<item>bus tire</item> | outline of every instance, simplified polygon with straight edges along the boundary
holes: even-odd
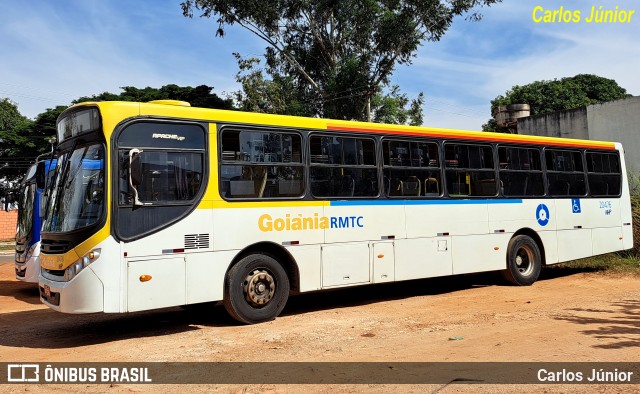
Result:
[[[228,271],[225,280],[223,305],[230,315],[239,322],[247,324],[254,324],[273,320],[281,313],[287,301],[290,288],[289,280],[286,271],[275,259],[267,255],[259,254],[252,254],[243,258]]]
[[[518,235],[511,239],[508,246],[507,257],[507,268],[502,271],[503,276],[510,284],[521,286],[528,286],[533,284],[538,278],[540,274],[542,266],[541,252],[536,242],[530,237],[526,235]]]

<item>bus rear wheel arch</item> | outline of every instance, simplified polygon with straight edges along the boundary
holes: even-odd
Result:
[[[223,304],[230,315],[239,322],[247,324],[254,324],[273,320],[281,313],[288,299],[290,287],[289,279],[285,270],[279,262],[267,254],[253,253],[242,258],[226,273]]]
[[[509,241],[507,252],[507,264],[506,269],[502,271],[503,277],[510,283],[514,285],[523,286],[532,285],[539,277],[542,267],[542,255],[539,247],[536,241],[528,235],[516,235]]]

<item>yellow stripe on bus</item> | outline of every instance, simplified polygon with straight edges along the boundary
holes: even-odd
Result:
[[[201,201],[197,209],[222,209],[245,208],[276,208],[299,207],[316,207],[329,206],[331,201],[245,201],[247,202],[238,201],[230,202],[222,200],[211,200],[207,201]]]

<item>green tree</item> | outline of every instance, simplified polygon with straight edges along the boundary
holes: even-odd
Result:
[[[373,122],[383,123],[420,125],[423,123],[422,105],[424,102],[424,96],[421,92],[417,98],[410,102],[406,94],[401,94],[399,86],[393,85],[388,95],[378,94],[372,97],[371,104],[373,111]]]
[[[260,59],[256,58],[243,59],[238,53],[233,53],[238,63],[239,70],[236,76],[236,80],[241,86],[241,90],[233,92],[231,96],[237,104],[239,109],[245,111],[303,116],[307,115],[304,110],[304,104],[297,101],[293,77],[276,75],[271,79],[265,76],[264,71],[259,67],[260,63]]]
[[[90,101],[134,101],[145,102],[155,100],[168,99],[186,101],[196,107],[226,109],[234,109],[232,99],[224,99],[211,92],[213,88],[205,85],[201,85],[194,88],[190,86],[183,87],[173,84],[169,84],[158,88],[146,87],[142,89],[130,86],[120,87],[124,91],[118,94],[106,92],[88,97],[82,97],[72,102],[76,103]]]
[[[6,98],[0,101],[0,179],[6,182],[4,188],[8,182],[19,180],[24,174],[26,170],[30,165],[35,152],[37,152],[37,144],[38,140],[34,138],[32,131],[32,122],[20,113],[15,103]]]
[[[280,101],[274,106],[283,112],[342,119],[367,120],[369,112],[373,115],[374,96],[381,95],[380,104],[406,97],[393,87],[389,87],[390,78],[397,65],[410,64],[419,46],[430,41],[438,41],[448,29],[456,16],[465,15],[472,20],[480,20],[480,15],[472,10],[482,6],[489,6],[502,0],[426,0],[400,1],[396,0],[376,1],[337,0],[297,1],[292,0],[270,1],[238,0],[184,0],[181,5],[185,16],[192,17],[195,10],[200,11],[203,17],[217,17],[217,35],[224,36],[226,27],[238,23],[268,44],[265,51],[266,66],[263,72],[242,74],[254,79],[248,95],[250,107],[261,100],[254,95],[258,91],[275,94],[275,98],[266,95],[268,101]],[[406,111],[413,111],[414,106],[424,99],[420,96]],[[394,106],[401,108],[401,99]],[[254,62],[251,69],[256,71]]]
[[[538,81],[522,86],[517,85],[513,87],[503,95],[498,96],[490,102],[492,111],[498,107],[513,104],[529,104],[531,108],[531,115],[540,115],[558,111],[571,109],[593,104],[611,101],[631,97],[624,88],[620,87],[615,80],[589,74],[580,74],[573,77],[568,77],[559,79]],[[494,119],[492,119],[482,126],[484,131],[506,131],[500,129]]]
[[[256,58],[243,59],[238,53],[234,53],[239,65],[239,71],[236,75],[236,81],[241,84],[242,89],[232,93],[232,97],[238,105],[240,110],[247,111],[300,116],[314,116],[319,115],[311,110],[309,105],[300,99],[295,88],[294,80],[291,76],[273,75],[271,80],[260,67],[259,69],[260,59]],[[399,86],[395,85],[385,94],[381,93],[381,87],[371,99],[370,108],[373,122],[417,125],[421,125],[423,121],[422,106],[424,102],[424,96],[421,92],[416,99],[410,100],[406,94],[401,94]],[[343,100],[342,104],[349,104],[347,100]],[[327,101],[334,101],[332,98]]]

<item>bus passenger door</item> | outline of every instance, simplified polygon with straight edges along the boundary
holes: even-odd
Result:
[[[394,250],[394,242],[378,242],[372,244],[373,276],[373,283],[380,283],[394,281],[395,279],[395,269],[394,265],[395,261]]]

